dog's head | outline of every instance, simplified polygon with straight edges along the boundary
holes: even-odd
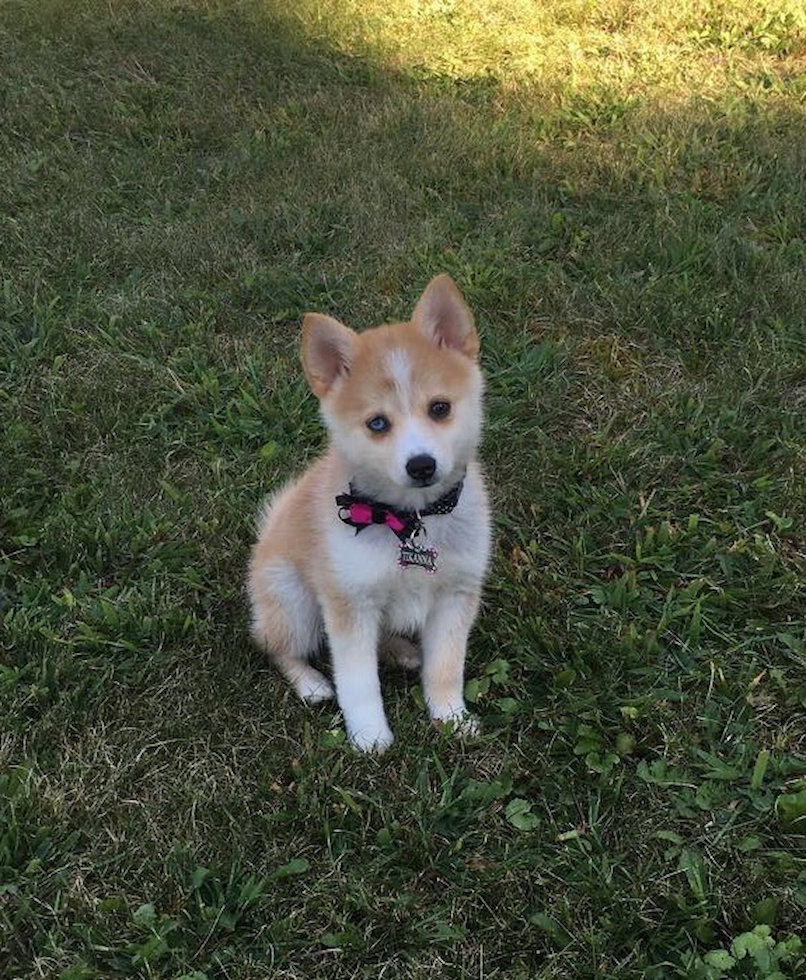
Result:
[[[308,382],[320,401],[322,413],[334,446],[348,465],[362,491],[405,506],[420,506],[434,499],[459,480],[478,447],[481,424],[482,377],[477,362],[479,342],[471,312],[453,281],[446,275],[433,278],[418,301],[410,322],[382,326],[357,334],[333,318],[313,313],[306,315],[303,325],[302,360]]]

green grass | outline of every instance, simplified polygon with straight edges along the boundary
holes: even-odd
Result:
[[[278,978],[800,978],[806,969],[797,941],[806,913],[806,155],[806,16],[797,0],[462,2],[144,0],[118,3],[8,1],[0,9],[0,489],[0,972],[4,978],[218,980]],[[496,504],[497,551],[470,657],[468,689],[484,733],[465,745],[429,729],[417,685],[391,673],[384,684],[397,743],[380,761],[347,749],[334,708],[304,709],[249,643],[242,579],[261,497],[315,455],[323,436],[296,358],[301,313],[318,308],[359,327],[406,315],[429,276],[453,274],[479,316],[488,384],[487,467]]]

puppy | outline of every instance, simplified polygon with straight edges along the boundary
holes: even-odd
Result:
[[[247,575],[254,636],[305,702],[314,703],[334,696],[333,686],[309,661],[327,639],[336,694],[351,744],[360,750],[382,752],[394,741],[383,707],[378,671],[379,647],[386,646],[411,663],[415,650],[404,637],[420,639],[423,694],[432,719],[473,731],[463,698],[466,645],[477,612],[490,549],[490,508],[476,455],[481,432],[483,379],[477,362],[479,342],[472,315],[454,282],[444,274],[430,281],[408,322],[380,326],[358,334],[326,314],[306,314],[302,334],[302,364],[329,434],[329,450],[299,478],[266,502]]]

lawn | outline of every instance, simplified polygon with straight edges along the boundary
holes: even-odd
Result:
[[[399,0],[5,0],[0,10],[0,969],[3,980],[253,980],[627,978],[803,978],[806,966],[806,672],[806,13],[800,0]],[[451,273],[478,316],[488,388],[484,456],[496,512],[496,552],[469,658],[467,695],[482,722],[481,735],[463,742],[427,725],[417,680],[391,672],[383,680],[396,743],[383,758],[358,756],[345,743],[335,706],[305,708],[249,642],[243,577],[261,498],[316,455],[324,436],[297,360],[301,314],[315,308],[360,327],[406,316],[430,276]]]

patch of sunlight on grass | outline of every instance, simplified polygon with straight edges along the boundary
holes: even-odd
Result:
[[[806,9],[800,0],[684,0],[675,4],[659,4],[654,0],[560,0],[551,4],[527,0],[401,0],[393,5],[384,0],[300,0],[288,6],[288,15],[312,34],[350,53],[375,56],[388,65],[405,70],[422,70],[458,79],[492,77],[513,86],[529,82],[573,88],[593,85],[617,88],[668,89],[682,87],[704,91],[724,87],[725,75],[734,73],[741,63],[790,58],[800,62],[806,52]],[[278,4],[268,4],[276,13]]]

